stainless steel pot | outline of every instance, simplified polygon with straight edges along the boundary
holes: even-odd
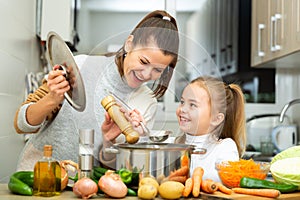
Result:
[[[206,149],[196,148],[192,145],[179,144],[163,143],[146,143],[128,144],[124,143],[122,144],[116,144],[110,148],[105,149],[106,152],[115,153],[116,155],[116,169],[121,169],[119,168],[125,167],[129,169],[136,168],[142,171],[140,176],[144,177],[149,175],[157,178],[158,180],[169,175],[171,171],[180,168],[181,164],[181,160],[182,156],[187,156],[190,162],[190,154],[202,154],[206,153]]]

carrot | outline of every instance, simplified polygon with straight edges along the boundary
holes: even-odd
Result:
[[[217,187],[218,185],[218,190],[221,192],[229,195],[232,194],[232,190],[231,189],[226,187],[226,186],[219,182],[216,182]]]
[[[185,167],[186,165],[189,169],[189,162],[190,160],[189,155],[186,151],[181,157],[181,167]]]
[[[209,179],[204,179],[206,180],[202,180],[201,185],[201,191],[212,194],[213,193],[216,191],[217,191],[218,188],[216,184],[213,180]]]
[[[188,176],[189,170],[188,166],[184,166],[174,171],[171,171],[169,176],[167,177],[169,178],[177,176]]]
[[[168,177],[167,180],[172,181],[176,181],[184,184],[187,179],[187,176],[171,176],[173,177]]]
[[[279,190],[273,189],[260,189],[244,188],[232,188],[232,190],[236,193],[251,195],[261,196],[264,197],[275,198],[279,197],[281,193],[280,192]]]
[[[190,176],[185,182],[185,186],[182,194],[183,197],[187,197],[191,194],[193,187],[193,180]]]
[[[198,197],[200,193],[200,190],[202,179],[204,172],[203,168],[201,167],[196,167],[193,172],[192,176],[193,182],[193,186],[192,193],[194,197]]]

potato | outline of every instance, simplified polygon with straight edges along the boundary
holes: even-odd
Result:
[[[138,197],[142,199],[154,199],[156,196],[158,192],[157,188],[153,185],[149,184],[145,184],[140,186],[139,185],[138,192]]]
[[[158,191],[160,196],[165,199],[179,199],[182,195],[182,193],[184,189],[184,185],[182,183],[175,181],[165,181],[167,182],[163,182],[159,187]]]
[[[158,182],[155,178],[149,177],[145,177],[141,179],[139,183],[139,186],[143,185],[147,185],[149,184],[155,186],[158,191],[159,184]]]

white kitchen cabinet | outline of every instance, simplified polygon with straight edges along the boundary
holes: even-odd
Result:
[[[54,31],[60,35],[64,40],[72,44],[73,44],[73,41],[75,33],[75,8],[76,0],[38,0],[37,3],[37,35],[39,35],[42,41],[47,41],[47,36],[50,31]]]

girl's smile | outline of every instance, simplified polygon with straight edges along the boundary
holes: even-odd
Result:
[[[188,124],[191,120],[187,118],[182,115],[179,115],[179,125],[182,126],[187,126]]]

